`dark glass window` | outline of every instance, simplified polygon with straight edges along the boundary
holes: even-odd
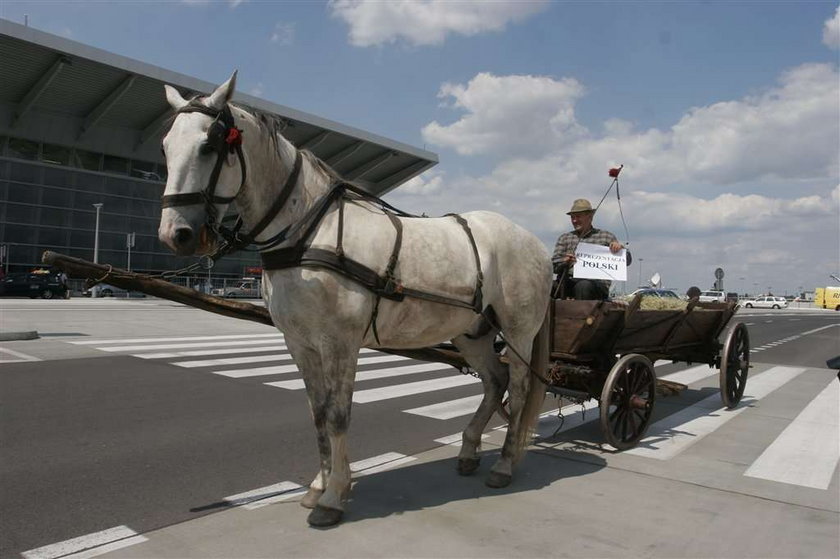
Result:
[[[76,230],[71,230],[71,240],[70,242],[71,246],[82,249],[89,248],[91,252],[84,258],[91,259],[92,257],[92,253],[94,245],[94,232],[92,228],[90,231]]]
[[[10,169],[9,178],[15,180],[23,182],[34,183],[40,182],[40,172],[42,167],[35,165],[18,162],[10,162]]]
[[[118,174],[123,174],[125,175],[129,173],[129,160],[124,158],[109,155],[105,155],[103,162],[103,171]]]
[[[100,176],[87,173],[77,173],[76,189],[97,193],[104,192],[105,177]]]
[[[38,159],[39,144],[33,141],[17,138],[9,138],[8,147],[8,152],[9,156],[21,159],[34,160]]]
[[[91,152],[79,149],[74,149],[74,166],[76,166],[83,169],[97,171],[101,170],[101,166],[102,154]]]
[[[65,168],[45,167],[43,170],[43,183],[46,185],[72,187],[74,183],[74,178],[75,172]]]
[[[7,222],[21,224],[34,224],[36,220],[37,210],[37,206],[9,203],[6,209],[6,218]],[[8,232],[8,225],[7,227],[7,234]]]
[[[67,235],[67,231],[63,229],[43,227],[38,228],[39,234],[39,244],[43,249],[45,245],[65,247]]]
[[[78,208],[82,208],[94,212],[95,208],[91,204],[104,202],[103,196],[99,194],[81,192],[77,192],[75,196],[75,206]]]
[[[131,196],[135,187],[139,181],[127,179],[111,177],[106,177],[106,183],[105,192],[109,194],[117,194],[123,196]]]
[[[52,226],[64,226],[68,224],[70,211],[53,208],[42,207],[40,224]]]
[[[36,228],[26,225],[6,224],[5,229],[5,241],[13,243],[21,243],[32,244],[36,243]]]
[[[131,163],[131,175],[146,180],[160,181],[160,178],[156,171],[156,167],[155,163],[150,162],[133,160]]]
[[[0,135],[0,155],[4,155],[5,153],[5,148],[7,137],[2,135]]]
[[[56,188],[45,188],[42,197],[42,204],[45,206],[54,206],[60,208],[71,208],[73,197],[73,192],[69,190],[65,190]]]
[[[34,204],[40,203],[39,196],[42,187],[16,183],[9,183],[8,200],[12,202],[20,202]]]
[[[71,149],[66,147],[50,144],[43,144],[42,149],[41,160],[46,163],[61,165],[69,165],[71,160]]]

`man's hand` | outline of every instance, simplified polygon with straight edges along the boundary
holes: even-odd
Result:
[[[568,253],[564,256],[563,260],[564,264],[568,265],[569,266],[573,266],[576,262],[576,258],[574,253]]]
[[[612,253],[616,253],[625,247],[618,241],[613,241],[609,246],[610,250]]]

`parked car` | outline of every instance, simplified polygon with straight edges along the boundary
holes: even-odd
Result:
[[[0,283],[0,296],[40,298],[46,299],[59,298],[69,298],[70,294],[69,290],[59,274],[47,271],[36,271],[27,273],[11,274],[5,277]]]
[[[640,288],[629,294],[628,298],[632,299],[632,298],[641,293],[644,297],[654,297],[666,299],[669,298],[680,299],[680,297],[672,290],[656,288]]]
[[[253,280],[251,281],[244,281],[233,287],[216,288],[212,290],[212,294],[218,296],[228,298],[260,298],[259,282]]]
[[[722,291],[710,290],[708,291],[702,291],[699,296],[699,302],[725,302],[727,298],[726,293]]]
[[[134,291],[130,291],[110,285],[110,284],[101,283],[94,287],[86,289],[81,295],[85,297],[93,297],[94,291],[96,291],[96,297],[142,298],[147,296],[143,293]]]
[[[748,300],[743,302],[743,306],[747,308],[767,308],[778,309],[785,308],[789,305],[787,301],[784,297],[768,296],[757,297],[757,298]]]

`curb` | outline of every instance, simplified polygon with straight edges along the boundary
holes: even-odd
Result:
[[[28,340],[39,339],[38,331],[23,331],[21,332],[0,332],[0,341],[11,341]]]

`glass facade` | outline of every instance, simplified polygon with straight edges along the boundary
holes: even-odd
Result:
[[[0,245],[5,245],[5,259],[0,265],[8,273],[24,272],[40,266],[42,252],[49,250],[87,260],[93,260],[96,211],[92,204],[101,203],[99,231],[99,262],[126,269],[128,262],[127,234],[135,232],[135,244],[131,249],[131,270],[143,273],[156,273],[178,269],[193,263],[197,259],[176,257],[156,238],[160,215],[160,200],[165,184],[166,168],[157,162],[137,161],[65,147],[0,136]],[[216,263],[211,273],[214,278],[236,278],[246,275],[245,267],[260,266],[256,253],[244,252],[228,256]],[[197,275],[203,280],[208,276],[205,272]]]

